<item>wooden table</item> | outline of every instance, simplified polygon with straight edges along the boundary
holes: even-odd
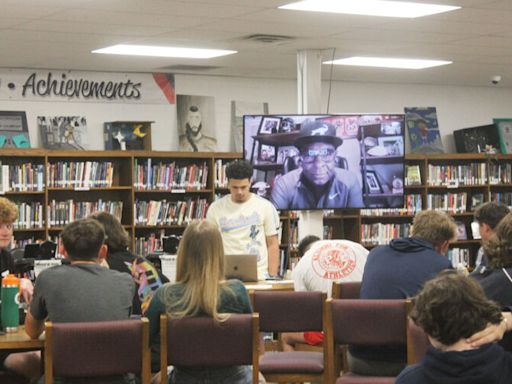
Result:
[[[293,280],[278,280],[274,281],[268,281],[248,282],[244,282],[244,286],[245,286],[247,290],[264,290],[289,291],[293,291],[294,287]]]
[[[44,348],[44,338],[32,339],[27,335],[23,326],[20,326],[17,332],[0,335],[0,350],[36,350]]]

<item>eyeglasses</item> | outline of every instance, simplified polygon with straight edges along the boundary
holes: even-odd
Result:
[[[324,162],[328,162],[333,160],[335,154],[335,150],[333,149],[323,149],[317,150],[313,149],[309,149],[301,155],[303,163],[310,163],[314,162],[316,158],[318,158]]]

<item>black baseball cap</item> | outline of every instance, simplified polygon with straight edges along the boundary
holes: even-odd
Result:
[[[336,147],[340,146],[343,141],[340,137],[336,136],[336,128],[332,124],[320,121],[308,121],[302,125],[299,136],[294,143],[299,148],[311,143],[322,142],[332,144]]]

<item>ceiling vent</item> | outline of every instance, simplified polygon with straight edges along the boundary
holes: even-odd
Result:
[[[217,66],[199,65],[192,65],[178,64],[176,65],[172,65],[164,67],[158,68],[158,70],[163,71],[207,71],[217,69],[222,67]]]
[[[259,34],[255,34],[243,37],[242,36],[242,40],[265,44],[279,44],[288,42],[294,39],[294,37],[281,35]]]

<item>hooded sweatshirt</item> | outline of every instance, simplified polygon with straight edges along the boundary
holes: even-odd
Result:
[[[503,384],[512,382],[512,355],[506,352],[499,346],[495,344],[489,344],[475,350],[443,352],[431,347],[428,350],[423,360],[418,364],[407,367],[397,378],[396,384]]]
[[[442,270],[453,268],[447,257],[441,255],[434,250],[432,244],[423,239],[415,237],[393,239],[388,245],[376,247],[369,252],[364,270],[360,295],[360,299],[403,299],[412,297],[420,291],[425,282],[433,278]],[[350,352],[353,356],[363,359],[393,362],[406,362],[406,351],[405,346],[386,346],[380,347],[350,346]]]

